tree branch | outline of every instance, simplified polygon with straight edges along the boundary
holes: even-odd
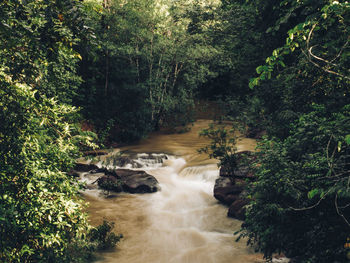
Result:
[[[344,215],[340,212],[338,204],[338,193],[336,193],[335,200],[335,204],[336,210],[338,215],[342,217],[346,224],[350,227],[350,223],[349,222]]]

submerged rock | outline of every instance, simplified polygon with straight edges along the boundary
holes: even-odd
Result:
[[[142,170],[122,169],[109,169],[106,167],[99,168],[97,165],[93,164],[80,163],[78,162],[75,167],[74,173],[72,170],[72,175],[77,171],[83,173],[87,173],[95,175],[99,174],[96,181],[99,187],[107,191],[135,193],[152,193],[159,190],[159,184],[156,178]],[[113,163],[113,167],[128,167],[137,168],[151,166],[158,164],[162,164],[163,160],[168,158],[165,154],[151,154],[145,153],[143,154],[135,154],[131,156],[111,156],[106,160],[108,164]],[[82,176],[87,176],[87,174],[83,174]]]

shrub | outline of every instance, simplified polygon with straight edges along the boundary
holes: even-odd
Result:
[[[302,115],[297,122],[292,125],[291,135],[283,140],[266,138],[259,145],[258,157],[254,167],[257,180],[251,188],[250,193],[252,200],[246,214],[246,220],[242,227],[241,237],[248,237],[248,243],[256,246],[268,259],[276,252],[282,252],[302,263],[348,262],[347,255],[349,248],[345,245],[350,235],[349,227],[350,211],[349,212],[350,196],[349,188],[350,146],[347,133],[350,129],[350,109],[348,104],[340,113],[326,113],[324,107],[316,106],[313,112]]]
[[[95,248],[93,243],[86,238],[90,228],[88,224],[86,215],[82,212],[83,205],[78,196],[78,192],[81,187],[74,179],[65,173],[73,166],[75,158],[79,157],[79,149],[78,145],[93,146],[92,139],[88,134],[80,132],[79,127],[73,123],[78,113],[73,107],[58,104],[55,100],[40,96],[27,85],[13,82],[10,77],[2,72],[0,67],[0,213],[0,262],[79,262],[89,257]],[[109,234],[104,242],[112,244],[118,240]]]

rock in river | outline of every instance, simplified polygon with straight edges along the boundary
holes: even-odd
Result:
[[[101,169],[98,171],[104,171],[105,175],[104,175],[98,179],[98,184],[100,188],[116,192],[120,192],[122,191],[132,193],[152,193],[158,191],[159,189],[158,181],[151,175],[150,175],[144,171],[137,170],[123,169],[111,170],[107,171],[106,169]]]
[[[245,206],[250,202],[246,199],[240,198],[236,200],[230,205],[227,216],[229,217],[235,218],[241,220],[245,220],[245,214],[246,208]]]
[[[230,205],[235,201],[238,199],[239,195],[244,189],[244,185],[242,184],[237,184],[233,182],[231,178],[225,177],[220,177],[216,180],[214,188],[214,197],[218,200],[224,204],[229,205]]]
[[[119,169],[115,171],[117,175],[120,179],[122,183],[122,187],[123,191],[131,193],[150,193],[155,192],[159,190],[159,187],[157,179],[151,175],[150,175],[144,171],[139,171],[124,169]]]

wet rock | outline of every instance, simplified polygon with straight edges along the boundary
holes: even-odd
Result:
[[[76,163],[74,169],[75,171],[82,172],[88,172],[92,170],[96,170],[100,168],[97,165],[93,164],[80,163]]]
[[[159,190],[159,186],[158,182],[155,177],[146,173],[145,171],[137,171],[125,169],[119,169],[115,171],[117,175],[120,179],[122,183],[122,187],[123,191],[131,193],[151,193],[155,192]]]
[[[222,177],[228,177],[242,179],[247,179],[254,180],[254,175],[250,170],[247,162],[251,162],[253,157],[252,156],[252,152],[248,151],[245,151],[234,154],[236,155],[236,167],[233,168],[233,171],[228,167],[224,165],[220,167],[219,175]],[[246,158],[248,157],[249,159]]]
[[[244,184],[242,183],[236,184],[238,183],[233,182],[230,178],[226,177],[220,177],[216,180],[214,188],[214,197],[219,201],[223,203],[223,204],[230,205],[239,198],[240,193],[244,190]]]
[[[121,192],[123,190],[122,185],[122,183],[117,177],[109,175],[104,175],[97,180],[98,184],[99,187],[105,190],[117,192]]]
[[[245,220],[245,213],[246,209],[245,206],[250,202],[246,199],[238,199],[232,203],[229,208],[228,213],[228,217],[235,218],[241,220]]]
[[[107,165],[111,165],[115,167],[126,168],[126,169],[131,168],[140,168],[145,167],[154,166],[154,164],[160,164],[164,162],[162,161],[168,158],[165,154],[158,154],[150,153],[152,154],[144,153],[142,154],[120,155],[120,154],[109,156],[106,160]]]
[[[97,185],[93,184],[88,184],[84,186],[84,189],[91,190],[93,190],[98,189]]]
[[[144,172],[146,171],[126,169],[109,169],[105,167],[100,168],[96,165],[92,164],[78,163],[76,165],[76,170],[82,172],[89,172],[89,174],[84,174],[85,178],[90,174],[98,177],[97,182],[99,187],[105,190],[117,192],[121,192],[122,191],[132,193],[152,193],[159,190],[159,184],[155,177]],[[113,159],[107,161],[112,161],[114,166],[124,167],[126,166],[130,166],[134,168],[138,168],[157,163],[162,163],[164,159],[167,159],[167,156],[162,154],[139,154],[132,156],[114,156]]]
[[[69,176],[74,177],[79,177],[80,176],[78,171],[72,170],[66,174]]]
[[[242,166],[236,167],[232,172],[228,167],[224,166],[221,166],[219,174],[222,177],[230,177],[242,179],[249,179],[253,180],[254,178],[254,176],[252,172],[250,171],[248,166],[244,166],[240,165]]]
[[[159,190],[159,186],[158,182],[155,177],[146,173],[145,171],[141,171],[125,169],[109,170],[105,169],[101,169],[98,171],[102,171],[106,174],[98,179],[98,184],[100,188],[111,191],[118,192],[122,191],[132,193],[151,193],[155,192]]]
[[[110,169],[105,168],[107,167],[103,167],[89,171],[90,174],[98,174],[102,173],[103,174],[112,176],[117,177],[117,175],[115,171],[116,170]]]
[[[249,168],[249,164],[254,160],[254,155],[249,151],[244,151],[236,154],[236,165],[233,170],[233,171],[227,167],[223,166],[220,169],[220,177],[216,181],[214,188],[214,197],[218,200],[224,204],[229,206],[228,216],[241,220],[245,220],[245,207],[249,202],[246,196],[245,188],[248,183],[255,180],[254,175]]]
[[[247,179],[254,180],[255,178],[253,173],[251,172],[249,168],[245,166],[246,167],[242,166],[244,167],[240,167],[234,171],[234,177],[236,178],[243,179]]]
[[[219,172],[219,176],[222,177],[232,177],[232,173],[230,169],[226,166],[221,166]]]
[[[101,150],[86,151],[84,152],[83,153],[84,156],[94,156],[94,157],[103,155],[107,155],[108,153],[108,151],[106,150],[101,149]]]
[[[131,167],[136,168],[141,168],[141,165],[134,160],[130,157],[126,156],[119,156],[115,158],[114,157],[113,164],[115,166],[124,167],[128,165],[131,165]]]

